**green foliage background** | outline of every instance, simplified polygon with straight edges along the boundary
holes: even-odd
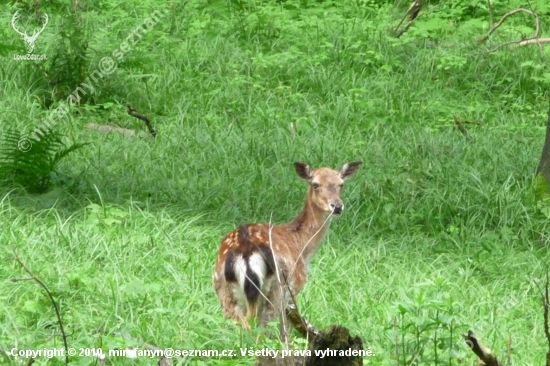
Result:
[[[337,168],[348,161],[362,160],[365,164],[344,190],[345,215],[333,224],[325,245],[312,264],[311,278],[298,303],[308,319],[321,328],[338,322],[360,335],[378,356],[364,359],[367,365],[395,364],[395,340],[398,336],[402,364],[426,365],[472,363],[473,357],[459,336],[471,329],[504,360],[508,334],[513,334],[516,364],[542,364],[545,355],[542,312],[537,290],[529,286],[531,277],[541,277],[548,262],[548,208],[536,202],[532,187],[544,136],[550,75],[547,65],[550,48],[525,47],[486,52],[499,44],[534,34],[534,20],[524,14],[511,18],[484,44],[475,44],[490,28],[489,12],[485,1],[430,2],[423,15],[400,39],[393,38],[393,30],[410,4],[385,1],[216,1],[192,0],[187,3],[160,1],[80,1],[75,12],[74,1],[11,1],[0,9],[0,95],[2,136],[10,129],[30,133],[81,84],[155,9],[167,14],[117,61],[117,71],[94,83],[94,89],[54,127],[67,143],[92,143],[56,162],[51,192],[30,196],[11,181],[2,185],[0,244],[5,260],[15,251],[46,282],[61,304],[65,324],[75,332],[69,340],[75,347],[122,347],[132,345],[121,333],[164,347],[205,349],[250,346],[254,343],[223,320],[211,283],[212,266],[221,237],[241,223],[290,220],[301,208],[306,188],[292,170],[293,161]],[[3,260],[0,273],[0,350],[60,346],[54,313],[45,295],[32,282],[12,283],[9,279],[25,276],[16,263]],[[141,123],[126,114],[126,104],[150,117],[160,136],[154,140],[99,134],[82,127],[90,122],[145,130]],[[19,9],[23,28],[37,29],[43,12],[49,15],[49,24],[37,40],[34,53],[47,55],[46,62],[18,61],[12,55],[26,53],[21,37],[10,28],[11,16]],[[548,37],[550,4],[542,0],[524,1],[492,1],[496,18],[520,6],[539,14],[544,37]],[[255,360],[194,358],[179,364],[253,364]],[[471,138],[465,139],[454,126],[454,115],[464,122]],[[512,295],[521,299],[504,312],[499,306]],[[75,357],[74,364],[93,365],[93,357]],[[120,360],[116,364],[148,364],[149,360]],[[41,360],[42,365],[63,364],[63,359]],[[3,363],[16,364],[11,358],[0,354]]]

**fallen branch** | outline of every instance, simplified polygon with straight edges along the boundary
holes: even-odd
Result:
[[[140,131],[136,132],[135,130],[123,128],[121,127],[109,125],[102,125],[95,123],[89,123],[85,125],[84,124],[84,128],[97,131],[103,134],[116,133],[131,137],[135,137],[150,138],[150,134],[144,131]]]
[[[546,366],[550,366],[550,336],[548,316],[549,303],[549,286],[548,271],[547,269],[546,276],[545,288],[544,305],[544,329],[548,344],[549,349],[546,355]]]
[[[503,47],[509,45],[524,46],[534,44],[538,44],[539,46],[543,44],[550,43],[550,38],[546,38],[540,39],[540,20],[537,14],[529,9],[519,8],[515,10],[505,14],[500,20],[497,24],[493,25],[487,34],[478,40],[477,43],[482,43],[486,41],[508,18],[516,14],[520,13],[524,13],[533,16],[535,19],[535,25],[536,27],[534,36],[530,37],[517,41],[507,42],[496,47],[496,48],[489,50],[489,52],[494,52]],[[491,16],[493,17],[492,8],[490,4],[490,0],[488,0],[489,8],[491,12]],[[492,18],[491,22],[493,23],[495,19]]]
[[[550,366],[550,340],[549,317],[549,308],[550,304],[549,293],[549,281],[548,268],[546,272],[545,291],[543,292],[537,284],[540,293],[543,301],[544,311],[544,331],[546,336],[549,349],[546,354],[546,366]]]
[[[141,120],[144,121],[148,129],[150,134],[154,137],[156,137],[157,133],[155,129],[153,127],[150,121],[146,116],[138,114],[135,108],[130,106],[128,106],[127,113],[132,116]]]
[[[12,282],[18,282],[26,280],[32,280],[36,282],[45,290],[49,297],[53,305],[58,321],[62,335],[65,351],[65,361],[67,365],[69,364],[68,351],[67,335],[65,333],[58,306],[53,296],[45,284],[32,273],[25,265],[20,259],[14,249],[13,251],[15,256],[14,260],[31,276],[29,279],[12,279]],[[34,359],[30,359],[28,365],[32,365],[34,363]]]
[[[456,116],[455,115],[454,120],[455,124],[461,133],[462,133],[464,137],[468,138],[469,136],[467,131],[464,126]]]
[[[549,44],[550,44],[550,38],[540,38],[534,39],[528,38],[530,39],[527,39],[517,42],[517,46],[524,46],[536,44],[540,45]]]
[[[542,174],[545,179],[547,183],[550,183],[550,102],[549,107],[547,115],[546,130],[545,135],[545,139],[538,166],[535,175],[536,177]],[[549,340],[550,343],[550,337]]]
[[[410,27],[418,18],[420,12],[424,4],[424,0],[415,0],[410,6],[403,16],[396,28],[394,30],[394,34],[397,39],[406,32]],[[410,13],[409,20],[405,26],[400,31],[399,29],[403,23],[405,19]]]
[[[300,315],[295,305],[290,305],[286,310],[287,316],[290,322],[297,331],[306,339],[311,340],[315,338],[319,333],[319,331]]]
[[[490,349],[481,344],[470,329],[467,336],[463,335],[464,340],[472,350],[485,365],[486,366],[503,366],[492,353]]]
[[[473,124],[479,126],[484,126],[484,124],[479,122],[473,121],[464,121],[461,123],[468,124]]]

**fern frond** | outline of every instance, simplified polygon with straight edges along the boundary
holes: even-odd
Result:
[[[42,193],[46,191],[51,184],[50,177],[52,172],[55,172],[57,164],[65,157],[72,152],[88,144],[89,143],[77,143],[67,147],[63,143],[60,135],[54,131],[50,130],[45,132],[43,136],[39,136],[39,140],[22,136],[20,132],[15,130],[7,130],[3,135],[0,141],[0,178],[7,180],[22,186],[32,193]],[[25,150],[21,149],[21,140],[25,138],[27,143],[31,144],[29,148]]]

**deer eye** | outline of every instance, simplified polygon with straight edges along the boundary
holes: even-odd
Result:
[[[313,183],[312,186],[316,191],[320,186],[319,184],[315,183]]]

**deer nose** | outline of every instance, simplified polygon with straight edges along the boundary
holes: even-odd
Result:
[[[333,214],[338,215],[340,215],[342,212],[344,207],[343,204],[336,205],[332,203],[329,205],[331,210]]]

